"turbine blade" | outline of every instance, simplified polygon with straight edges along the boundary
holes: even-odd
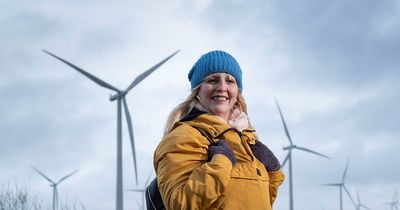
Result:
[[[67,175],[58,181],[57,184],[61,183],[63,181],[77,172],[79,170],[75,170],[75,171]]]
[[[348,159],[346,164],[344,172],[342,178],[342,183],[344,183],[347,172],[350,159]]]
[[[43,173],[39,170],[36,168],[32,166],[30,167],[33,169],[43,177],[47,180],[53,184],[54,184],[56,183],[49,178]]]
[[[128,129],[129,131],[129,135],[130,139],[133,158],[134,164],[135,175],[136,185],[138,185],[137,165],[136,152],[135,147],[133,130],[132,123],[129,110],[127,104],[125,97],[124,95],[122,98],[127,122]]]
[[[139,208],[141,208],[141,206],[140,202],[136,199],[135,200]]]
[[[328,184],[320,184],[323,186],[341,186],[341,184],[335,183],[332,183]]]
[[[288,130],[286,123],[284,118],[280,107],[278,102],[276,98],[274,96],[275,102],[276,104],[281,118],[284,128],[286,135],[290,143],[290,145],[293,145],[293,143]]]
[[[369,210],[371,209],[366,206],[362,204],[360,204],[360,207],[362,207],[368,210]]]
[[[329,159],[331,158],[327,156],[312,150],[308,149],[304,147],[297,147],[297,146],[294,148],[301,150],[312,153],[325,158]]]
[[[282,169],[288,160],[290,155],[290,153],[289,151],[283,162],[282,163]]]
[[[82,201],[79,200],[80,205],[83,210],[86,210],[86,208],[84,204],[83,205]]]
[[[152,67],[141,74],[135,78],[131,84],[128,87],[125,92],[127,92],[129,91],[144,79],[153,72],[157,69],[163,64],[171,58],[181,50],[178,50],[172,54]]]
[[[143,192],[146,190],[142,189],[128,189],[125,191],[138,192]]]
[[[113,86],[100,79],[93,75],[89,73],[77,66],[55,55],[45,50],[42,50],[46,53],[59,60],[76,70],[84,75],[90,79],[94,82],[103,87],[109,89],[113,90],[117,92],[122,92]]]
[[[361,203],[359,195],[358,190],[356,190],[357,200],[357,201],[360,205]]]
[[[355,205],[355,203],[350,193],[345,185],[343,185],[343,187],[345,191],[350,199],[353,205]]]

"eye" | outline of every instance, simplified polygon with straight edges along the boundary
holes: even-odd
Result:
[[[206,82],[212,84],[214,84],[218,82],[218,80],[217,79],[212,77],[212,78],[207,79]]]
[[[236,82],[235,78],[233,77],[227,77],[226,80],[227,83],[235,84]]]

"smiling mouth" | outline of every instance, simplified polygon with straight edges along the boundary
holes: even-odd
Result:
[[[228,97],[224,96],[214,96],[210,98],[216,101],[227,101],[228,99]]]

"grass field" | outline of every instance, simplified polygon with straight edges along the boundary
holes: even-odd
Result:
[[[52,210],[52,200],[46,200],[41,198],[35,194],[33,190],[29,187],[23,185],[6,183],[6,184],[1,185],[0,191],[0,210]],[[61,201],[58,206],[58,210],[86,210],[85,206],[81,202],[77,201],[68,204]]]

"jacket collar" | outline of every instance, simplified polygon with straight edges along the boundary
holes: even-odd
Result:
[[[201,110],[195,107],[195,108],[192,109],[190,113],[181,119],[180,122],[190,121],[195,118],[199,116],[200,115],[207,113],[207,112]]]
[[[233,130],[241,135],[244,134],[250,138],[248,139],[250,144],[251,143],[255,141],[254,135],[246,135],[247,134],[253,133],[256,131],[251,127],[245,130],[241,133],[232,128],[231,126],[222,120],[218,117],[193,107],[192,111],[176,124],[175,127],[181,124],[187,124],[193,127],[199,128],[204,130],[208,132],[212,138],[217,138],[224,133],[230,130]]]

